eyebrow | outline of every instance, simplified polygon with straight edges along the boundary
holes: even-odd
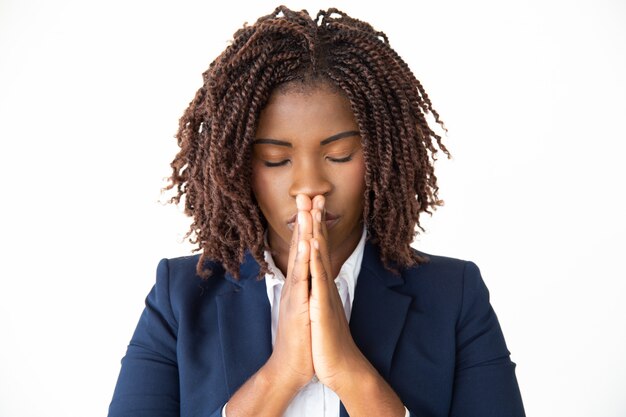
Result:
[[[320,142],[320,146],[323,146],[340,139],[360,135],[360,132],[356,131],[346,131],[331,136],[325,139]],[[270,144],[279,146],[292,147],[292,145],[290,142],[281,140],[265,138],[258,138],[253,141],[253,144]]]

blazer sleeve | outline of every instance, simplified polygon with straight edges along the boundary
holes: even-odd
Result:
[[[515,374],[515,365],[511,360],[497,317],[489,301],[489,292],[483,281],[478,266],[467,261],[464,272],[461,308],[456,327],[456,353],[455,376],[450,417],[521,417],[525,416],[522,400]]]
[[[108,417],[180,417],[180,394],[177,358],[177,333],[178,325],[171,306],[170,295],[169,265],[167,259],[162,259],[158,266],[156,282],[146,299],[144,309],[121,364],[121,369],[108,412]],[[221,417],[221,407],[211,413],[207,412],[207,417]]]

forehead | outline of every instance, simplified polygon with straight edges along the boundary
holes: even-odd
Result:
[[[257,125],[256,137],[289,140],[294,140],[301,137],[314,137],[319,140],[343,130],[359,130],[348,99],[340,91],[324,85],[309,88],[281,88],[274,91],[271,95],[265,107],[260,114]]]

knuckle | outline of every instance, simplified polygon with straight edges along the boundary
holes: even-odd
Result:
[[[302,280],[300,274],[298,273],[293,273],[291,277],[291,281],[294,283],[297,283]]]

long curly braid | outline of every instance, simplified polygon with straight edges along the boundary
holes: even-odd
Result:
[[[208,277],[211,272],[204,262],[210,259],[221,262],[226,270],[238,279],[239,267],[247,249],[261,266],[261,275],[269,270],[263,257],[265,221],[256,202],[250,186],[252,145],[259,115],[273,90],[295,80],[307,85],[321,81],[342,92],[349,99],[359,127],[363,145],[366,168],[364,204],[364,220],[371,238],[379,247],[382,260],[389,269],[394,270],[427,261],[410,248],[418,227],[423,230],[418,219],[421,212],[429,212],[443,203],[437,198],[438,188],[433,166],[439,149],[450,156],[440,137],[427,123],[428,114],[446,130],[424,89],[406,64],[390,46],[386,35],[365,22],[353,18],[334,8],[319,12],[314,21],[305,9],[297,13],[281,5],[271,14],[261,17],[251,26],[245,25],[234,34],[234,40],[203,74],[203,83],[180,120],[176,137],[180,150],[171,164],[172,172],[167,189],[176,189],[176,195],[169,201],[178,204],[184,198],[185,213],[193,218],[187,237],[203,251],[196,269],[201,276]]]

